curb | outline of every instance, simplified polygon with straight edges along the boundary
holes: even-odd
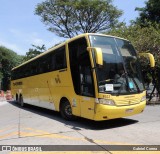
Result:
[[[159,105],[160,103],[160,101],[147,101],[146,105]]]

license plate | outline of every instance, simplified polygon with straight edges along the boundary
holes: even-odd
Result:
[[[127,108],[126,113],[132,113],[133,111],[133,109],[128,109]]]

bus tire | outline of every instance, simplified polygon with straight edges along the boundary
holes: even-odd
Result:
[[[75,120],[75,116],[73,116],[72,111],[71,105],[70,104],[68,100],[64,100],[66,101],[61,102],[60,107],[60,113],[63,118],[67,120]]]
[[[21,95],[19,101],[21,107],[24,107],[23,97]]]

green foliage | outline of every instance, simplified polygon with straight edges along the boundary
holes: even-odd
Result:
[[[0,70],[0,82],[2,80],[3,76],[2,72]]]
[[[146,2],[146,6],[143,8],[136,8],[136,10],[140,12],[140,17],[137,18],[137,22],[143,26],[147,26],[148,24],[148,22],[156,23],[160,24],[160,0],[149,0]]]
[[[118,18],[122,15],[122,12],[112,5],[112,0],[47,0],[43,2],[39,4],[38,4],[35,10],[35,14],[40,16],[43,22],[48,26],[50,31],[55,33],[59,36],[61,37],[70,38],[78,34],[82,33],[93,32],[93,33],[102,31],[110,29],[110,28],[115,26],[118,22]]]
[[[44,51],[46,50],[46,49],[45,45],[40,46],[42,47],[33,45],[31,45],[35,48],[30,48],[28,53],[27,51],[26,54],[23,59],[25,61],[29,60],[30,59],[35,57],[40,54]]]
[[[11,74],[11,69],[16,66],[20,64],[22,61],[22,56],[18,55],[13,51],[5,47],[1,46],[0,47],[0,80],[3,80],[3,89],[5,90],[9,89],[9,82]]]

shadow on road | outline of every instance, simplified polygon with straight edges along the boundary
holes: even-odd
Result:
[[[110,120],[104,121],[94,121],[83,118],[79,118],[75,121],[67,121],[62,118],[59,112],[54,111],[38,107],[26,104],[25,103],[25,107],[22,107],[17,103],[13,101],[9,101],[10,104],[15,106],[20,109],[28,111],[39,115],[44,116],[51,119],[58,121],[64,124],[70,128],[77,131],[83,129],[81,128],[92,130],[100,130],[116,128],[125,126],[137,123],[139,121],[135,120],[126,118],[122,118]]]

